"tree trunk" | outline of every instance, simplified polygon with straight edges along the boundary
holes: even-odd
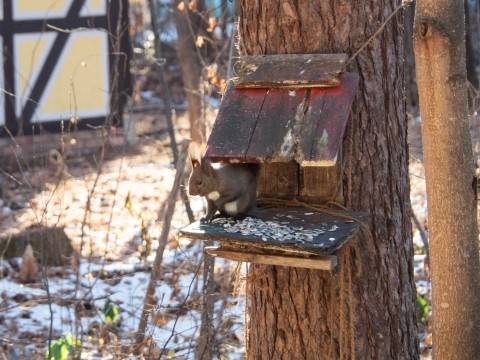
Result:
[[[478,238],[476,210],[476,187],[472,147],[469,130],[466,69],[465,60],[465,22],[463,2],[450,0],[417,0],[414,30],[414,45],[422,122],[422,133],[428,204],[428,218],[430,238],[430,263],[432,283],[433,329],[433,356],[437,359],[451,359],[460,357],[464,359],[478,359],[480,352],[480,308]]]
[[[193,142],[206,142],[206,127],[202,111],[201,80],[203,66],[200,52],[196,45],[196,36],[201,34],[202,24],[203,20],[199,13],[203,8],[203,1],[196,1],[197,10],[193,11],[189,10],[186,4],[183,11],[179,11],[177,5],[173,10],[178,35],[177,50],[177,55],[180,62],[182,76],[188,104],[188,114],[190,122],[191,138]],[[174,3],[177,4],[185,1],[181,0]]]
[[[167,123],[167,127],[170,139],[173,156],[174,164],[176,164],[178,159],[178,151],[172,118],[171,105],[171,94],[169,89],[165,80],[164,70],[163,65],[161,65],[158,59],[154,66],[154,67],[157,72],[161,93],[161,98],[164,103],[165,115]],[[149,0],[148,2],[151,18],[151,24],[154,35],[155,58],[160,59],[162,54],[160,40],[160,32],[158,24],[158,13],[156,0]]]
[[[479,48],[480,40],[480,27],[479,18],[478,18],[480,9],[478,0],[465,0],[465,11],[466,15],[465,19],[466,27],[466,51],[467,77],[468,81],[478,90],[480,83],[480,46]]]
[[[340,270],[336,273],[289,267],[252,265],[248,279],[247,304],[247,354],[250,359],[413,359],[418,357],[416,334],[416,292],[413,277],[408,168],[407,133],[403,89],[401,15],[396,15],[383,30],[351,63],[349,70],[360,73],[360,89],[353,108],[344,143],[344,179],[346,200],[352,210],[369,212],[371,217],[369,225],[372,237],[358,238],[345,245],[339,252]],[[283,1],[266,1],[242,0],[239,7],[239,49],[244,54],[303,53],[354,53],[374,34],[395,8],[396,1],[297,0]],[[282,178],[299,179],[309,174],[303,169],[291,166],[285,168]],[[258,190],[261,195],[278,196],[267,183],[260,182]],[[263,171],[275,171],[277,165],[265,165]],[[280,182],[280,177],[270,176],[270,182]]]

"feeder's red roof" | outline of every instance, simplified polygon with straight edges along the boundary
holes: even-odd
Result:
[[[215,161],[244,162],[285,162],[293,160],[303,166],[331,166],[335,164],[342,145],[342,139],[351,108],[358,86],[358,75],[353,73],[344,73],[340,75],[342,62],[331,56],[336,54],[327,55],[327,64],[320,69],[311,66],[312,62],[318,65],[319,59],[323,55],[297,55],[297,64],[289,54],[287,61],[281,62],[282,55],[273,55],[267,56],[272,69],[277,69],[276,76],[267,84],[267,79],[262,72],[254,74],[267,66],[257,59],[257,66],[253,60],[242,66],[249,71],[228,85],[208,142],[207,155]],[[300,75],[296,81],[294,76],[281,76],[293,67]],[[308,56],[314,57],[310,62]],[[331,63],[336,64],[334,70]],[[323,80],[318,80],[319,75]]]

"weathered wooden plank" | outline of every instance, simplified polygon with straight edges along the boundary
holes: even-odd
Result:
[[[334,201],[343,204],[342,183],[342,164],[338,162],[333,166],[326,167],[314,166],[300,167],[299,186],[299,193],[302,198],[310,201],[314,200],[319,203],[326,203],[330,201]]]
[[[311,151],[310,157],[301,162],[302,166],[330,166],[335,164],[342,145],[343,136],[358,86],[359,76],[354,73],[347,73],[342,76],[342,80],[339,86],[325,89],[312,89],[311,98],[319,96],[323,97],[322,110],[318,119]]]
[[[324,87],[335,86],[339,84],[338,76],[344,69],[348,58],[346,54],[277,54],[275,55],[261,55],[245,56],[240,60],[237,72],[239,76],[234,80],[236,88],[263,88],[284,87],[288,88],[311,87]]]
[[[337,256],[331,255],[305,257],[285,256],[253,253],[248,251],[244,251],[236,247],[223,247],[221,246],[217,247],[211,246],[213,247],[205,247],[205,251],[209,254],[216,257],[221,257],[229,260],[236,261],[259,263],[263,264],[285,266],[306,268],[333,271],[336,267],[338,262]]]
[[[322,115],[322,110],[326,92],[325,89],[318,88],[314,89],[310,89],[308,94],[307,107],[304,117],[302,126],[298,126],[298,133],[296,134],[297,142],[297,148],[294,156],[296,163],[302,164],[305,160],[309,161],[312,153],[312,147],[315,140],[318,122]],[[331,163],[325,162],[329,165]]]
[[[275,163],[294,160],[302,166],[321,166],[326,167],[335,165],[341,148],[344,133],[358,85],[358,74],[347,73],[341,76],[342,81],[339,86],[328,88],[298,89],[293,90],[276,88],[272,89],[235,89],[231,83],[225,95],[209,140],[207,154],[215,161]]]
[[[266,93],[266,89],[254,89],[236,90],[231,82],[230,82],[225,93],[210,136],[208,142],[207,156],[211,157],[213,161],[245,161],[245,156],[262,107]]]
[[[287,238],[279,238],[270,235],[266,235],[260,231],[250,232],[232,231],[232,226],[235,226],[236,222],[228,222],[224,219],[219,219],[207,224],[195,222],[180,230],[181,234],[189,238],[219,241],[221,245],[247,247],[253,252],[270,254],[280,252],[291,255],[329,255],[335,252],[359,230],[360,226],[358,222],[347,220],[341,217],[306,210],[302,208],[284,207],[258,208],[248,214],[255,220],[261,220],[269,228],[287,227],[295,230],[296,236]],[[360,213],[342,212],[343,215],[348,214],[364,220],[367,215]],[[308,240],[305,240],[305,233],[309,233]],[[238,226],[246,224],[243,222]]]
[[[298,195],[298,172],[299,165],[293,161],[288,162],[268,163],[261,164],[259,173],[257,177],[257,197],[285,197],[292,198]]]
[[[275,162],[280,162],[289,161],[293,159],[296,146],[295,140],[296,140],[295,134],[298,128],[297,123],[302,122],[305,110],[307,89],[288,90],[286,89],[269,89],[266,95],[258,120],[257,125],[251,138],[246,157],[246,161]]]

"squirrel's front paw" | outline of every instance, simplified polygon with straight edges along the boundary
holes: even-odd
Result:
[[[201,225],[202,224],[209,223],[212,221],[212,216],[204,216],[206,217],[202,217],[200,220]]]

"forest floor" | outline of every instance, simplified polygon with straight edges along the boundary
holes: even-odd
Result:
[[[64,266],[40,269],[28,284],[20,280],[22,258],[0,259],[0,359],[43,359],[47,347],[62,337],[75,336],[81,341],[82,359],[134,359],[135,337],[166,208],[166,200],[171,190],[175,172],[170,147],[163,120],[150,116],[139,116],[138,124],[153,123],[158,127],[155,133],[142,132],[136,146],[122,149],[109,149],[104,159],[97,153],[86,156],[75,156],[74,150],[66,162],[68,167],[61,171],[55,165],[33,166],[21,170],[11,170],[3,176],[3,200],[0,218],[0,238],[20,233],[34,224],[63,228],[75,250]],[[161,277],[155,291],[157,304],[147,328],[144,358],[193,359],[200,330],[203,298],[201,265],[203,257],[202,244],[179,237],[178,230],[189,223],[183,202],[178,199],[163,260]],[[218,351],[226,359],[241,359],[244,351],[243,337],[244,299],[232,295],[232,285],[238,263],[215,260],[215,312],[214,321]],[[418,121],[412,120],[409,128],[411,147],[411,198],[414,212],[424,228],[426,223],[426,202],[424,174],[421,158],[420,130]],[[429,284],[423,270],[423,255],[414,258],[419,292],[429,299]],[[179,116],[176,125],[177,142],[189,135],[185,117]],[[421,325],[423,354],[427,359],[431,340],[427,325]],[[197,217],[203,212],[203,201],[193,198],[190,205]],[[418,229],[414,227],[414,240],[418,250],[423,246]],[[145,255],[147,237],[151,240],[152,253]],[[106,309],[106,304],[114,304],[113,308]],[[114,307],[119,315],[111,312]]]
[[[40,269],[30,283],[23,283],[20,278],[22,258],[2,259],[0,276],[0,359],[43,359],[50,338],[52,342],[64,336],[78,336],[82,345],[82,358],[99,359],[123,359],[131,356],[135,343],[135,337],[166,208],[166,200],[171,190],[175,173],[169,139],[166,134],[165,124],[150,124],[161,120],[149,115],[139,118],[139,126],[146,125],[150,129],[155,128],[155,134],[140,134],[137,145],[127,149],[108,149],[105,159],[101,160],[98,152],[89,156],[76,156],[72,150],[64,171],[59,171],[56,165],[32,166],[21,171],[13,170],[3,177],[4,196],[0,221],[0,237],[14,236],[36,224],[63,228],[75,251],[63,266]],[[162,272],[155,294],[157,304],[146,332],[147,338],[145,358],[158,358],[162,353],[170,358],[192,358],[200,327],[203,298],[202,277],[199,271],[203,257],[202,244],[178,237],[178,230],[189,223],[183,202],[178,199],[172,221],[167,247],[163,256]],[[240,358],[243,351],[243,300],[231,296],[232,275],[236,267],[235,263],[216,261],[216,324],[219,352],[231,359]],[[179,117],[176,128],[177,142],[189,134],[183,119]],[[103,310],[107,301],[114,305],[119,314],[111,321]],[[191,206],[198,217],[203,210],[202,199],[192,199]],[[145,252],[147,245],[153,249],[148,256]],[[146,244],[146,232],[152,244]]]

